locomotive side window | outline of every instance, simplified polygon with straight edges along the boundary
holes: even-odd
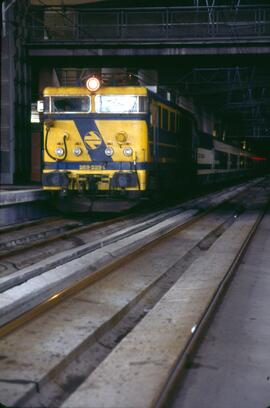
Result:
[[[162,110],[160,106],[158,108],[158,120],[159,128],[163,127],[162,126]]]
[[[50,112],[53,113],[86,113],[90,112],[90,98],[87,96],[52,96],[51,99],[51,107]]]
[[[96,95],[95,100],[95,106],[96,112],[101,113],[147,113],[147,98],[142,96],[134,95]]]
[[[181,117],[179,113],[177,114],[176,123],[176,131],[179,132],[180,132],[181,128]]]
[[[174,132],[176,131],[175,120],[176,119],[175,116],[175,112],[170,112],[170,129],[173,133]]]
[[[162,128],[166,130],[168,130],[168,110],[166,109],[162,109]]]

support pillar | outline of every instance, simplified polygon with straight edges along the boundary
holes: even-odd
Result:
[[[29,0],[17,0],[13,1],[5,1],[2,10],[6,11],[3,18],[5,23],[1,38],[2,47],[1,66],[2,71],[1,82],[1,141],[0,150],[1,184],[7,184],[24,183],[29,181],[30,177],[30,168],[31,164],[30,155],[31,140],[30,129],[31,96],[30,79],[30,66],[25,45],[27,32],[27,13]]]

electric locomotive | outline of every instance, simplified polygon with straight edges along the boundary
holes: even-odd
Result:
[[[196,155],[194,126],[195,122],[191,114],[161,98],[144,87],[136,86],[104,87],[94,91],[81,87],[73,87],[45,88],[44,93],[44,165],[42,179],[44,189],[51,191],[54,195],[71,199],[77,197],[87,198],[93,210],[102,210],[113,207],[114,202],[117,209],[122,209],[140,199],[170,192],[179,192],[196,175]]]

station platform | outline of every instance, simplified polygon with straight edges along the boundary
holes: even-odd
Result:
[[[48,196],[46,192],[42,190],[41,186],[13,185],[0,185],[0,228],[8,225],[35,219],[44,216],[52,212],[47,203]]]
[[[270,316],[269,312],[270,304],[270,233],[270,210],[268,209],[247,251],[240,264],[200,346],[197,351],[193,360],[187,367],[183,379],[177,384],[174,399],[170,406],[172,408],[192,408],[196,407],[205,408],[239,408],[243,407],[248,408],[261,407],[268,408],[270,404],[270,356],[269,352],[270,336]]]
[[[46,200],[46,193],[42,190],[41,186],[28,186],[0,185],[0,206],[4,206],[14,204],[21,203],[30,202],[38,200]]]
[[[0,184],[0,192],[3,191],[23,190],[31,190],[40,189],[42,188],[40,184],[38,184],[32,185],[34,184],[28,185],[23,185],[5,184]]]

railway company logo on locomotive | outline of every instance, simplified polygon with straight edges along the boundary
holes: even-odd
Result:
[[[94,150],[100,147],[102,143],[102,139],[101,138],[98,134],[93,131],[89,131],[84,137],[84,141],[91,150]]]

